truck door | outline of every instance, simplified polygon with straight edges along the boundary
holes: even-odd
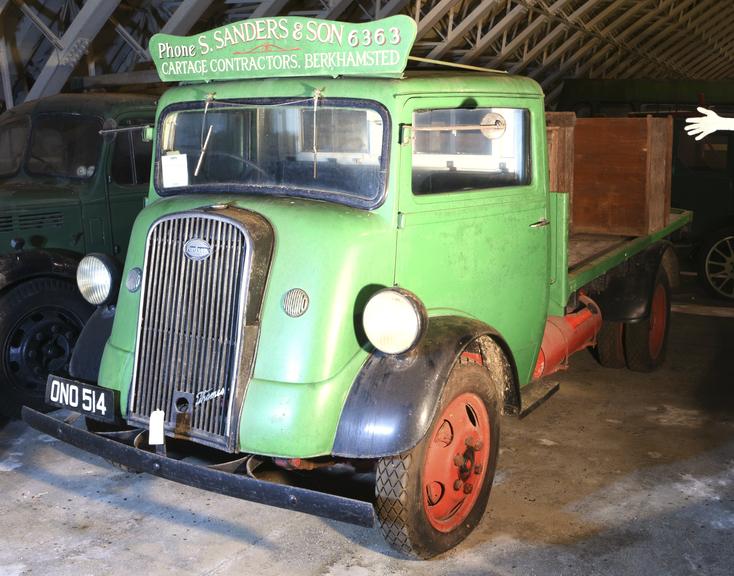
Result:
[[[473,97],[456,98],[412,98],[407,101],[401,130],[400,181],[396,271],[396,283],[420,296],[430,315],[457,315],[477,318],[499,331],[510,345],[517,364],[521,384],[528,383],[545,325],[548,298],[549,252],[548,203],[544,113],[540,99]]]
[[[148,191],[149,178],[151,169],[152,143],[142,141],[143,130],[119,131],[115,136],[110,157],[107,182],[108,202],[110,213],[110,226],[112,238],[112,249],[117,258],[124,261],[128,243],[134,221],[137,215],[144,206],[145,197]],[[152,122],[153,118],[127,120],[120,122],[120,127],[133,126],[141,126]]]

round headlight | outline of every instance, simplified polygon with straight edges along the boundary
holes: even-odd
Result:
[[[83,297],[90,303],[94,305],[100,305],[108,302],[113,294],[113,290],[116,286],[119,274],[114,260],[102,254],[91,254],[84,257],[80,262],[77,269],[77,285]]]
[[[408,291],[396,288],[382,290],[373,295],[368,302],[363,313],[363,326],[367,337],[374,347],[387,354],[400,354],[409,350],[421,339],[426,323],[426,315],[424,307],[417,297]]]

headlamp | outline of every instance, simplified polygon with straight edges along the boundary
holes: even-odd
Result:
[[[363,313],[363,325],[366,336],[375,348],[386,354],[401,354],[413,348],[423,335],[427,322],[427,315],[424,307],[418,298],[409,291],[399,288],[389,288],[381,290],[373,295],[367,303]]]

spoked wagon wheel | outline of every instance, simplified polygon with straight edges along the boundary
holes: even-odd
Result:
[[[718,297],[734,300],[734,228],[727,228],[718,232],[709,238],[707,242],[702,246],[699,264],[699,275],[704,284],[710,292]]]
[[[378,462],[376,482],[376,508],[383,535],[393,547],[406,554],[422,558],[428,558],[452,548],[468,536],[481,519],[486,507],[496,467],[499,442],[499,400],[487,369],[480,365],[456,365],[452,371],[428,433],[411,451],[397,456],[382,459]]]
[[[630,370],[645,372],[649,372],[658,368],[665,359],[667,348],[670,311],[670,289],[666,273],[661,269],[657,274],[648,317],[640,321],[627,323],[624,329],[625,351],[627,365]]]

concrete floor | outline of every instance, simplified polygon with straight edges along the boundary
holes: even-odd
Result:
[[[491,574],[550,575],[687,574],[732,575],[734,567],[734,319],[675,314],[672,318],[669,358],[662,371],[649,375],[600,368],[586,352],[578,355],[571,370],[559,375],[560,392],[524,420],[504,418],[498,474],[487,514],[479,528],[460,547],[433,561],[421,562],[400,559],[384,544],[378,530],[368,530],[206,493],[148,476],[125,473],[92,456],[36,433],[17,421],[5,425],[0,434],[0,575],[224,574],[357,576],[405,574],[477,576]]]

